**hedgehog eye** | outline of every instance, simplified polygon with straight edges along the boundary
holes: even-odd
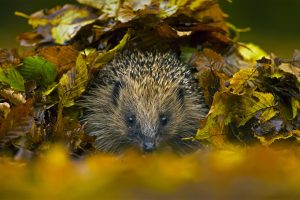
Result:
[[[160,121],[161,125],[165,126],[167,124],[168,120],[167,116],[165,115],[161,115],[160,117]]]
[[[127,122],[129,126],[134,126],[136,123],[136,116],[134,115],[129,115],[131,116],[127,117]]]

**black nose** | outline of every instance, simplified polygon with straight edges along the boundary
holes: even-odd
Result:
[[[155,148],[155,144],[151,142],[147,142],[143,143],[143,151],[146,152],[152,152]]]

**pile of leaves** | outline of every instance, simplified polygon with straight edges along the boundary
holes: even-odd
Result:
[[[256,199],[282,197],[296,198],[300,196],[298,188],[300,177],[299,170],[300,106],[300,53],[297,49],[289,60],[266,53],[254,44],[243,44],[238,41],[239,30],[225,20],[227,15],[223,13],[216,0],[141,0],[78,0],[72,5],[58,6],[49,10],[42,10],[30,15],[19,12],[15,14],[25,18],[32,27],[32,31],[20,34],[17,38],[23,47],[16,49],[0,49],[0,181],[4,182],[0,189],[0,196],[7,199],[29,198],[74,199],[92,198],[117,199],[164,198],[168,196],[178,199],[201,197],[205,199],[240,199],[248,195],[249,199]],[[76,106],[76,100],[82,95],[90,81],[100,72],[102,66],[109,62],[122,49],[137,49],[144,51],[173,51],[178,54],[181,60],[193,66],[198,81],[210,110],[205,120],[202,120],[194,139],[204,140],[214,147],[181,157],[170,154],[161,154],[141,155],[136,152],[124,152],[123,156],[107,155],[95,153],[93,142],[95,138],[87,136],[84,132],[84,126],[78,119],[82,113]],[[284,145],[288,147],[277,150],[262,147]]]
[[[27,19],[33,30],[19,35],[20,45],[28,47],[13,50],[1,49],[0,54],[0,153],[18,159],[27,159],[42,154],[55,143],[61,143],[68,147],[70,153],[75,157],[94,151],[93,142],[94,138],[85,135],[83,126],[78,119],[81,114],[75,103],[85,90],[87,85],[105,64],[111,60],[115,54],[123,49],[137,48],[144,51],[173,51],[179,55],[182,60],[195,68],[195,75],[199,81],[199,86],[203,89],[207,103],[211,108],[207,118],[202,122],[195,138],[205,140],[218,147],[228,143],[236,143],[242,145],[257,143],[269,145],[279,141],[293,145],[298,145],[300,133],[300,97],[299,93],[300,71],[300,52],[296,50],[291,59],[282,59],[266,53],[253,44],[243,44],[238,42],[239,29],[225,21],[226,17],[215,0],[178,1],[152,0],[137,1],[133,0],[77,0],[77,4],[60,6],[49,10],[42,10],[30,15],[19,12],[15,14]]]
[[[242,145],[260,143],[267,146],[279,144],[299,145],[300,137],[300,90],[300,51],[295,50],[291,59],[281,59],[271,55],[258,59],[255,64],[242,68],[231,76],[224,69],[229,68],[232,61],[232,57],[222,56],[208,49],[204,49],[204,52],[198,53],[191,61],[199,70],[199,80],[207,85],[206,98],[211,104],[211,108],[206,120],[205,124],[198,132],[196,137],[200,139],[209,137],[211,141],[217,145],[222,145],[226,142],[236,143]],[[239,51],[247,59],[247,52]],[[252,45],[248,45],[251,50]]]

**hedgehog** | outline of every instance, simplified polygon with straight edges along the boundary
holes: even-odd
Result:
[[[199,120],[205,117],[208,111],[203,95],[192,73],[190,66],[181,62],[174,53],[169,52],[165,53],[157,52],[142,52],[138,50],[132,50],[117,54],[114,59],[103,67],[91,86],[89,86],[79,104],[84,110],[81,120],[85,125],[85,133],[91,136],[95,136],[95,145],[96,149],[104,152],[117,153],[122,151],[131,147],[137,147],[143,152],[150,152],[161,149],[168,149],[177,152],[190,152],[203,146],[196,140],[186,139],[194,136],[199,126]]]

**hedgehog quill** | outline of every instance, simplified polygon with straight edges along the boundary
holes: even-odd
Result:
[[[205,117],[208,111],[203,95],[194,78],[188,65],[181,63],[175,55],[171,53],[145,52],[136,51],[126,51],[118,55],[100,71],[98,76],[94,83],[88,89],[79,104],[85,110],[82,120],[86,125],[85,132],[89,135],[96,136],[95,146],[99,150],[104,152],[117,153],[127,148],[135,146],[139,147],[144,152],[151,152],[157,149],[169,148],[177,152],[190,152],[200,147],[199,141],[183,140],[183,138],[194,136],[199,125],[199,120]]]

